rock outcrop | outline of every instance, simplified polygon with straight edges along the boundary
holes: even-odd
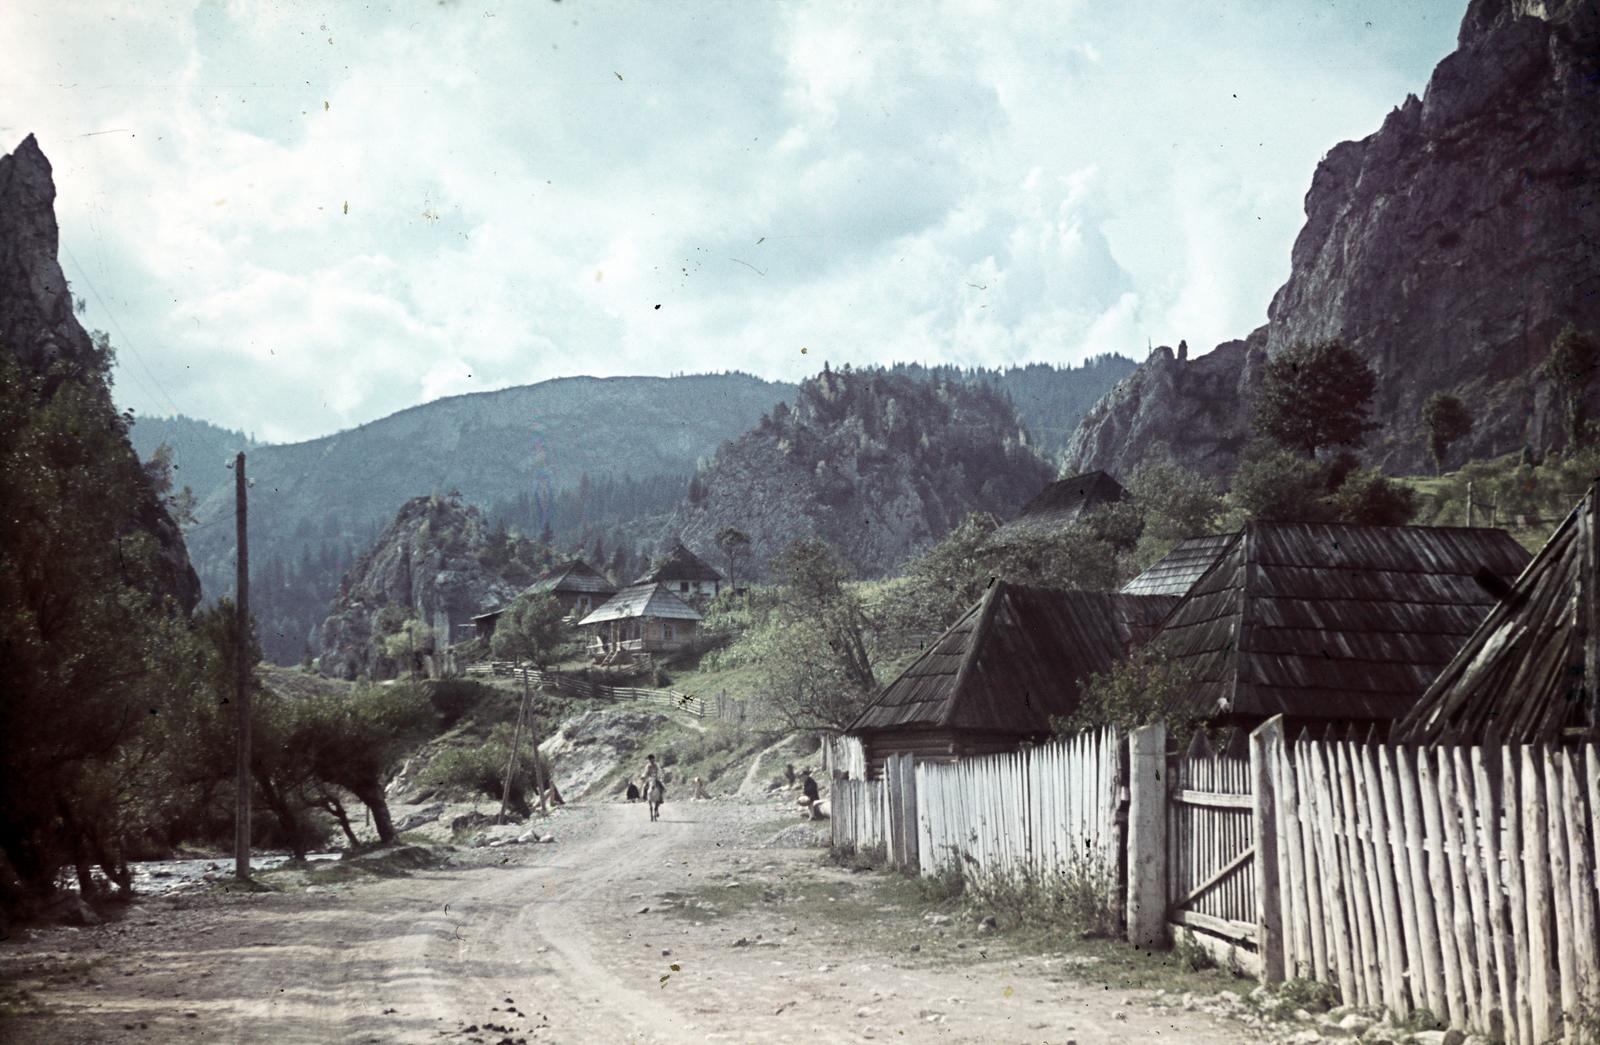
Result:
[[[1537,369],[1564,323],[1600,330],[1600,99],[1595,88],[1600,11],[1579,0],[1473,0],[1462,23],[1457,50],[1437,65],[1423,98],[1408,97],[1370,137],[1334,146],[1319,165],[1306,198],[1306,223],[1293,246],[1291,276],[1271,302],[1262,344],[1269,355],[1300,341],[1339,338],[1369,360],[1380,378],[1373,414],[1382,427],[1367,442],[1371,459],[1391,471],[1420,470],[1428,461],[1418,413],[1428,394],[1450,390],[1470,405],[1478,424],[1456,452],[1483,456],[1560,443],[1559,422]],[[1148,361],[1081,424],[1069,447],[1069,466],[1123,471],[1162,441],[1181,434],[1180,455],[1225,472],[1248,418],[1248,398],[1233,402],[1234,424],[1190,429],[1182,421],[1207,412],[1163,355]],[[1211,379],[1224,383],[1229,372],[1247,385],[1254,367],[1236,354],[1211,366]]]
[[[46,388],[68,378],[83,380],[103,393],[104,411],[117,414],[107,381],[107,359],[77,319],[68,285],[58,260],[59,232],[54,210],[56,195],[51,165],[31,134],[12,153],[0,157],[0,350],[19,362],[26,373],[48,376]],[[157,595],[170,596],[186,615],[200,602],[200,582],[190,562],[182,534],[152,484],[128,528],[152,533],[161,551]],[[127,455],[135,457],[133,448],[124,436]]]
[[[382,653],[380,643],[407,621],[417,620],[431,628],[434,642],[441,645],[460,637],[458,631],[475,615],[512,601],[532,579],[532,565],[519,559],[516,550],[495,552],[481,511],[454,498],[430,496],[409,500],[370,550],[359,559],[341,582],[339,594],[321,630],[320,672],[336,678],[380,677],[404,667]]]

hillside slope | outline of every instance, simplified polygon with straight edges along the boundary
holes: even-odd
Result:
[[[1340,338],[1371,362],[1379,378],[1373,417],[1383,426],[1368,442],[1371,458],[1390,471],[1419,471],[1428,463],[1418,410],[1428,394],[1446,389],[1464,398],[1479,422],[1459,451],[1479,457],[1562,442],[1548,389],[1537,369],[1564,323],[1600,330],[1600,150],[1600,109],[1593,82],[1600,10],[1582,1],[1473,0],[1462,23],[1458,49],[1436,67],[1423,98],[1408,97],[1367,139],[1335,145],[1318,166],[1306,197],[1307,220],[1293,247],[1291,275],[1272,300],[1266,326],[1247,351],[1232,349],[1224,359],[1176,361],[1157,354],[1082,422],[1067,448],[1070,467],[1118,471],[1160,446],[1213,473],[1227,470],[1247,428],[1249,410],[1242,394],[1228,417],[1195,431],[1183,423],[1201,399],[1230,384],[1245,393],[1261,357],[1302,340]],[[1181,375],[1208,370],[1200,382]]]
[[[1009,516],[1053,477],[1053,470],[1029,445],[1029,437],[1006,394],[987,384],[936,379],[924,382],[901,373],[846,369],[825,372],[801,384],[793,409],[781,408],[740,439],[720,449],[708,468],[694,477],[688,500],[674,516],[668,529],[698,551],[714,555],[713,537],[723,527],[734,526],[752,537],[752,566],[757,574],[795,538],[820,537],[837,548],[862,576],[877,576],[897,568],[915,551],[944,535],[972,510]]]

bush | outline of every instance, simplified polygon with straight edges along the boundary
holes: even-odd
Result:
[[[476,710],[486,697],[496,695],[498,691],[494,687],[469,679],[445,679],[426,684],[426,690],[429,700],[440,719],[440,728],[447,730]]]
[[[1199,972],[1216,967],[1216,962],[1208,951],[1190,935],[1185,934],[1177,943],[1174,950],[1177,961],[1182,968],[1190,972]]]
[[[513,727],[501,723],[482,744],[450,748],[434,758],[422,775],[421,783],[483,796],[498,802],[503,793],[506,769],[510,759]],[[527,797],[534,792],[534,776],[535,754],[526,733],[519,744],[516,764],[512,779],[509,808],[521,817],[532,811]],[[551,778],[548,760],[538,755],[539,769],[547,786]]]
[[[1007,927],[1065,928],[1085,937],[1110,937],[1120,932],[1121,920],[1115,901],[1116,891],[1112,871],[1101,861],[1087,855],[1074,856],[1059,870],[1039,873],[1028,867],[1007,871],[978,870],[970,857],[963,857],[970,864],[963,890],[969,908],[986,910]]]

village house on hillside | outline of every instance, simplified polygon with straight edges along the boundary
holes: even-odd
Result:
[[[590,636],[589,653],[602,659],[618,654],[651,654],[672,652],[689,644],[697,633],[702,615],[661,582],[644,582],[623,589],[577,624]]]
[[[1499,596],[1528,563],[1530,554],[1503,530],[1255,522],[1230,539],[1226,549],[1169,614],[1155,637],[1178,667],[1193,674],[1188,688],[1169,711],[1226,725],[1253,726],[1282,713],[1290,726],[1333,723],[1386,726],[1407,712],[1495,606]]]
[[[1020,509],[1016,517],[1002,525],[991,538],[996,543],[1003,544],[1007,538],[1053,534],[1062,528],[1078,521],[1090,510],[1124,500],[1127,491],[1111,476],[1103,471],[1092,471],[1052,482]]]
[[[1600,621],[1596,587],[1600,580],[1600,556],[1597,552],[1596,490],[1592,487],[1428,689],[1407,716],[1395,725],[1394,739],[1411,744],[1531,744],[1579,740],[1600,740]]]
[[[845,737],[859,739],[868,776],[878,776],[889,754],[911,753],[918,761],[954,761],[963,757],[1015,750],[1024,742],[1045,740],[1051,733],[1051,716],[1068,715],[1077,709],[1079,688],[1090,675],[1107,671],[1133,646],[1147,639],[1178,600],[1174,597],[1049,590],[996,581],[980,601],[880,692],[847,729]]]
[[[577,619],[586,616],[616,593],[618,589],[608,579],[586,563],[581,557],[560,564],[547,571],[519,594],[518,598],[529,595],[548,594],[554,596],[567,617]],[[471,618],[476,637],[487,640],[492,637],[498,619],[509,608],[509,604]]]
[[[634,581],[634,585],[654,583],[664,585],[684,601],[703,610],[720,593],[724,579],[721,573],[694,554],[681,541],[677,541],[671,549],[655,563],[649,571]]]

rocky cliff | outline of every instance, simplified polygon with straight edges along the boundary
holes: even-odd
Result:
[[[1472,436],[1455,452],[1483,456],[1560,442],[1558,422],[1537,369],[1564,323],[1600,330],[1600,98],[1594,83],[1600,64],[1600,10],[1582,0],[1473,0],[1462,23],[1457,50],[1437,65],[1423,98],[1408,97],[1367,139],[1336,145],[1318,166],[1306,197],[1306,223],[1293,246],[1291,276],[1271,301],[1266,328],[1249,339],[1271,354],[1301,340],[1340,338],[1370,361],[1380,378],[1374,417],[1382,426],[1367,443],[1371,459],[1392,471],[1421,470],[1428,461],[1417,412],[1429,393],[1448,390],[1464,398],[1479,419]],[[1147,361],[1080,425],[1067,450],[1073,467],[1123,470],[1160,442],[1213,472],[1225,471],[1246,427],[1253,352],[1235,350],[1213,363],[1209,355],[1183,365],[1161,354]],[[1239,389],[1231,423],[1211,423],[1213,389],[1232,383]]]
[[[321,630],[320,671],[335,678],[384,677],[405,667],[381,652],[384,638],[397,633],[407,621],[419,621],[432,630],[434,641],[441,644],[459,637],[458,626],[467,624],[472,616],[510,601],[532,580],[541,564],[538,551],[529,543],[492,534],[478,509],[453,498],[426,495],[407,502],[370,550],[361,557],[341,581],[339,594]]]
[[[0,348],[33,374],[82,379],[103,393],[103,408],[109,415],[118,413],[110,395],[108,350],[96,345],[77,319],[69,288],[58,260],[59,232],[54,212],[55,192],[51,165],[31,134],[12,153],[0,157]],[[182,534],[152,483],[129,527],[152,533],[160,545],[160,595],[170,595],[185,613],[192,611],[200,599],[200,585],[189,559]],[[122,442],[130,459],[135,453],[126,437]]]
[[[1051,467],[1036,454],[1007,394],[992,385],[936,378],[922,381],[903,373],[845,369],[819,374],[800,385],[793,409],[777,409],[748,434],[722,447],[708,467],[692,480],[688,500],[672,518],[668,530],[711,561],[720,560],[712,539],[722,527],[733,526],[750,535],[754,576],[794,539],[818,537],[832,545],[864,576],[877,576],[901,566],[911,554],[943,536],[971,511],[987,511],[1007,518],[1054,476]]]

